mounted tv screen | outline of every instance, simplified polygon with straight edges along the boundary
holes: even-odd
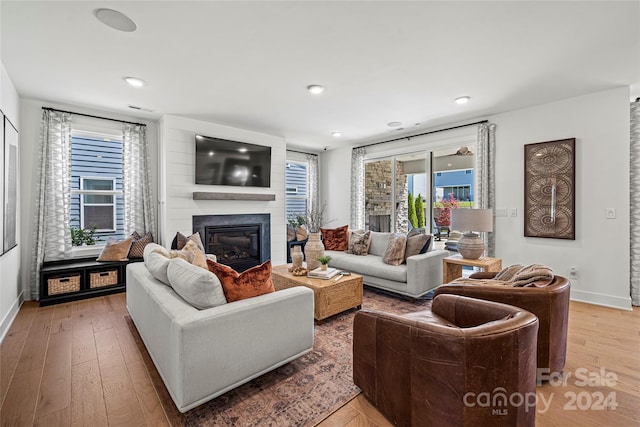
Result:
[[[270,187],[271,147],[221,139],[199,135],[196,135],[196,180],[196,184],[259,187]]]

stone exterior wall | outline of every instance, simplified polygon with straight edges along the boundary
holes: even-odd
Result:
[[[408,232],[408,178],[404,171],[404,162],[396,162],[396,225],[395,227],[397,232],[406,233]]]
[[[369,162],[365,164],[365,200],[366,204],[365,213],[365,220],[367,229],[371,229],[369,222],[371,216],[376,215],[386,215],[391,216],[392,212],[392,177],[391,173],[392,165],[390,160],[381,160],[383,161]],[[403,170],[403,162],[398,162],[396,168],[396,208],[397,218],[395,227],[398,232],[407,232],[407,226],[408,208],[407,204],[408,190],[408,180]]]

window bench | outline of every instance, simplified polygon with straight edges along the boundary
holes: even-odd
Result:
[[[126,264],[143,261],[142,259],[132,259],[128,261],[118,261],[98,262],[94,256],[89,258],[77,258],[65,260],[44,262],[40,274],[40,306],[55,304],[125,291],[126,287]]]

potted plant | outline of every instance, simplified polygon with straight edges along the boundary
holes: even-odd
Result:
[[[97,239],[94,237],[97,227],[95,224],[91,229],[84,229],[75,226],[71,226],[71,232],[72,246],[95,245]]]
[[[328,264],[331,259],[331,257],[327,255],[323,255],[318,258],[318,260],[321,265],[321,270],[327,270]]]

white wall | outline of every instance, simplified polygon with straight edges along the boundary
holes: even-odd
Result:
[[[24,244],[21,246],[22,268],[22,286],[25,292],[25,299],[30,299],[32,251],[33,251],[32,237],[34,233],[34,219],[36,214],[35,207],[37,191],[37,177],[34,172],[38,170],[42,106],[80,113],[146,124],[149,147],[152,191],[154,195],[154,206],[157,206],[158,159],[158,136],[157,123],[136,118],[98,110],[49,102],[40,100],[24,99],[21,104],[20,149],[21,168],[20,177],[20,185],[22,197],[22,216],[24,220],[20,229]],[[91,120],[78,115],[72,118],[72,123],[77,122],[84,124]]]
[[[630,126],[629,88],[625,87],[492,116],[488,119],[496,125],[496,208],[518,208],[518,217],[496,217],[496,255],[504,260],[502,265],[540,263],[550,265],[557,274],[568,276],[570,267],[578,268],[578,278],[572,281],[572,299],[627,309],[631,307],[629,282],[630,260],[629,166]],[[523,197],[524,181],[524,144],[576,137],[576,241],[524,237]],[[617,219],[605,219],[605,208],[616,208]]]
[[[20,251],[25,241],[18,231],[17,242],[18,245],[5,254],[0,256],[0,342],[3,339],[18,311],[23,299],[22,291],[20,283],[21,267]],[[0,108],[16,129],[20,130],[20,118],[19,114],[20,100],[17,92],[5,69],[4,65],[0,63]],[[24,191],[20,188],[21,180],[19,168],[18,184],[19,188],[18,193],[17,222],[18,230],[20,230],[22,213],[19,200],[24,198]],[[18,147],[20,152],[23,144],[21,135],[19,133]],[[4,172],[4,165],[1,166],[0,171]],[[0,135],[0,141],[2,141],[2,135]],[[0,150],[4,145],[0,144]]]
[[[323,151],[319,156],[319,177],[320,197],[321,203],[327,203],[327,208],[326,217],[332,220],[331,227],[338,227],[346,224],[350,224],[351,192],[351,161],[352,147],[344,147],[327,151]]]
[[[615,89],[488,117],[489,121],[496,124],[496,208],[518,208],[518,217],[496,217],[496,256],[503,259],[503,265],[540,263],[549,265],[557,274],[568,276],[570,267],[578,268],[578,278],[572,281],[572,299],[625,309],[631,308],[629,277],[630,264],[629,251],[629,143],[630,139],[629,87]],[[524,161],[524,144],[576,137],[576,241],[524,237],[523,215]],[[321,198],[328,203],[330,216],[338,219],[340,223],[349,223],[350,194],[351,146],[321,153]],[[617,219],[605,219],[605,208],[616,208]],[[388,144],[375,146],[383,154],[388,154]],[[406,150],[401,146],[393,146],[400,151]]]
[[[174,116],[166,115],[161,122],[161,145],[160,162],[161,168],[160,195],[161,207],[160,236],[162,244],[168,248],[177,231],[186,234],[192,234],[192,215],[200,215],[266,213],[271,215],[271,258],[274,265],[286,263],[285,167],[286,163],[285,142],[283,138],[201,121]],[[270,188],[195,185],[195,134],[233,140],[272,147],[271,182]],[[275,194],[276,201],[193,200],[194,191],[206,192]]]

